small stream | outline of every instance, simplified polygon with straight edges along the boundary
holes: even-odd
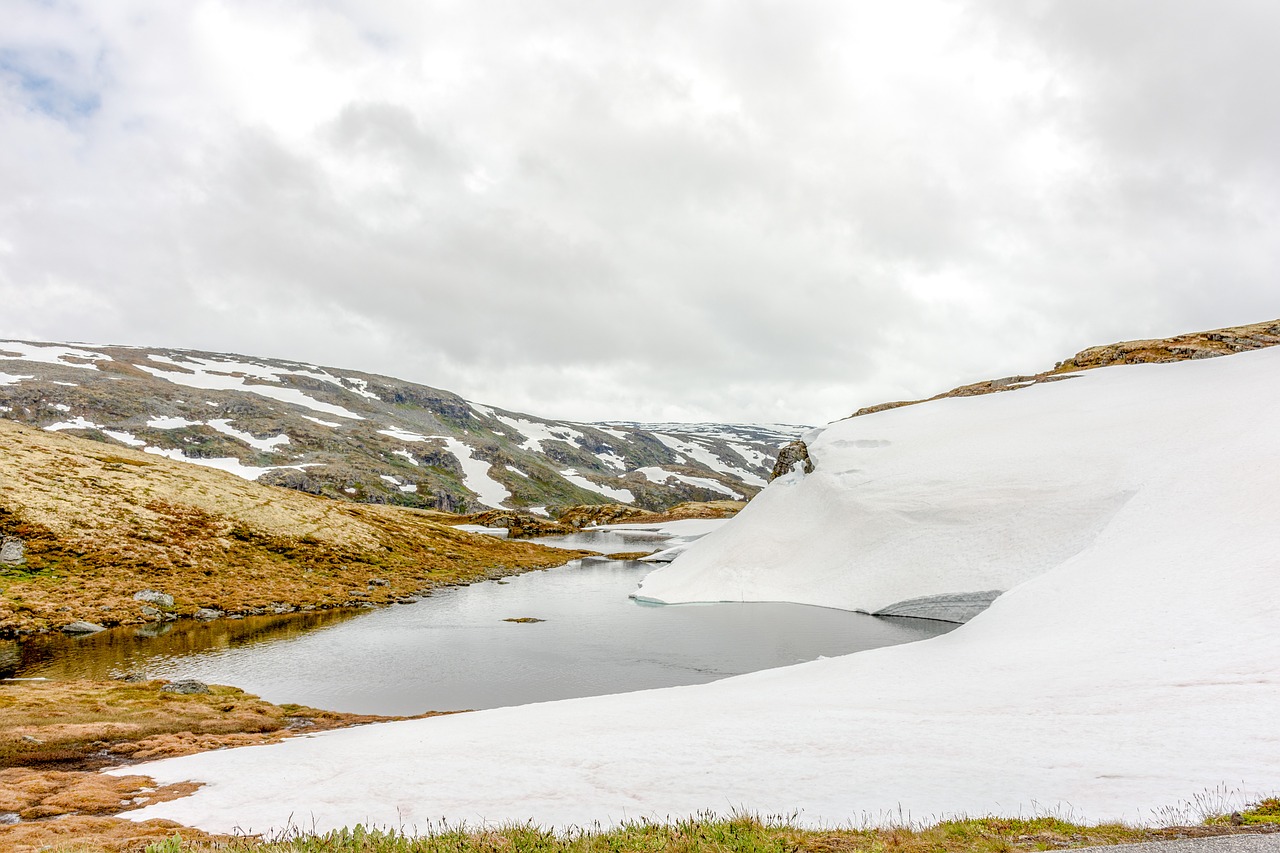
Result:
[[[553,569],[438,591],[416,603],[375,610],[317,612],[113,629],[79,639],[51,636],[0,645],[0,674],[6,677],[107,678],[135,673],[154,678],[186,678],[235,685],[276,703],[293,702],[338,711],[386,714],[485,708],[712,681],[737,674],[936,636],[957,626],[931,620],[874,617],[840,610],[781,603],[645,604],[628,597],[653,564],[592,558]],[[589,532],[593,550],[652,550],[669,540],[647,538],[648,547],[638,546],[634,532],[624,531],[618,541],[607,543]],[[563,537],[557,544],[580,548]]]

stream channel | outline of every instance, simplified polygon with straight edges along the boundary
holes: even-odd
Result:
[[[924,619],[875,617],[841,610],[782,603],[650,604],[628,598],[654,563],[592,558],[553,569],[441,590],[414,603],[374,610],[328,611],[117,628],[78,639],[50,635],[0,646],[0,677],[107,678],[136,673],[152,678],[193,678],[210,683],[231,684],[276,703],[292,702],[337,711],[390,714],[484,708],[705,682],[747,672],[932,637],[958,626]],[[610,552],[653,550],[696,537],[671,538],[650,530],[587,532],[545,543]]]

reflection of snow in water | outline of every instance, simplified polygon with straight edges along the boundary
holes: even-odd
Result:
[[[924,620],[887,620],[841,611],[792,605],[705,605],[658,607],[636,603],[627,597],[650,567],[642,563],[596,559],[489,582],[441,590],[416,604],[391,607],[291,639],[132,662],[130,668],[157,677],[233,684],[271,700],[354,712],[401,713],[501,706],[709,681],[730,675],[936,635],[952,627]],[[524,616],[546,620],[535,624],[516,624],[502,620]]]

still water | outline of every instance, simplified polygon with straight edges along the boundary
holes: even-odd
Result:
[[[103,678],[130,673],[169,679],[188,678],[237,686],[275,702],[294,702],[337,711],[408,715],[433,710],[477,709],[710,681],[731,675],[936,636],[956,626],[927,620],[880,618],[838,610],[789,604],[735,603],[666,606],[640,603],[627,597],[653,565],[596,558],[505,579],[441,590],[416,603],[366,611],[314,613],[167,626],[171,630],[155,637],[156,627],[116,629],[81,639],[50,637],[0,649],[0,671],[7,675]],[[519,624],[503,620],[527,617],[545,621]]]

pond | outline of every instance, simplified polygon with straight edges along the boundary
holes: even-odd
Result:
[[[746,672],[932,637],[957,626],[931,620],[874,617],[845,611],[791,604],[737,603],[656,606],[628,598],[652,564],[592,557],[563,567],[438,591],[419,602],[376,610],[314,613],[116,629],[79,639],[46,637],[0,648],[0,673],[19,677],[104,678],[138,672],[152,678],[188,678],[237,686],[277,703],[293,702],[332,710],[384,714],[414,714],[432,710],[475,709],[704,682]]]

